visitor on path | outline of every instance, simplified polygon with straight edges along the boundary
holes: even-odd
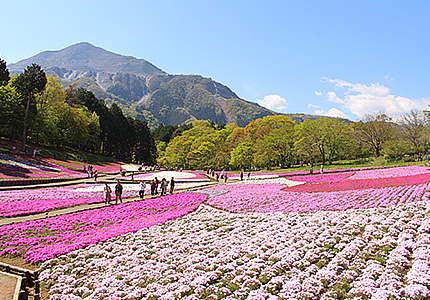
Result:
[[[219,175],[220,174],[216,173],[216,179],[219,183]]]
[[[110,187],[106,182],[105,184],[104,190],[105,196],[105,202],[103,203],[108,204],[110,204],[111,198],[111,193],[112,191]]]
[[[167,184],[168,184],[165,178],[163,178],[160,185],[161,191],[161,196],[166,195],[167,188]]]
[[[140,184],[139,195],[140,199],[142,200],[144,197],[145,192],[146,184],[144,180],[142,180]]]
[[[250,178],[251,174],[252,173],[248,172],[247,177],[248,181]]]
[[[152,196],[155,195],[155,179],[153,179],[150,183],[151,194]]]
[[[94,172],[94,181],[97,181],[98,173],[97,168]]]
[[[310,173],[312,176],[313,172],[313,168],[311,164],[310,169]]]
[[[243,180],[244,175],[242,171],[240,174],[240,180],[243,181]]]
[[[115,204],[119,203],[118,202],[118,198],[122,204],[122,197],[123,187],[121,183],[120,184],[120,180],[117,180],[117,184],[115,186],[115,196],[116,194],[115,202],[116,200]]]
[[[155,190],[154,191],[156,196],[158,193],[158,186],[160,183],[160,182],[156,176],[154,180],[155,180]]]
[[[174,177],[172,177],[170,183],[170,194],[173,194],[174,189],[175,185]]]
[[[227,173],[225,173],[224,176],[224,182],[227,183],[227,179],[228,179]]]
[[[322,163],[320,170],[320,174],[323,174],[324,170],[324,166]]]

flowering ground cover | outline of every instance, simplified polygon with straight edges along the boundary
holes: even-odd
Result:
[[[66,207],[84,204],[99,203],[104,201],[104,195],[103,191],[104,185],[100,184],[95,184],[90,186],[80,185],[64,187],[48,188],[29,190],[22,190],[0,191],[0,217],[7,217],[25,215],[43,212]],[[127,189],[127,185],[124,185],[125,189],[124,188],[123,198],[133,197],[137,197],[137,192]],[[111,185],[113,191],[115,186]]]
[[[317,183],[324,182],[334,182],[343,181],[355,174],[354,172],[343,172],[341,173],[330,173],[313,175],[301,176],[289,177],[285,177],[286,179],[294,181],[305,182]]]
[[[424,299],[428,299],[430,283],[430,206],[428,201],[365,210],[321,211],[312,214],[290,213],[266,213],[233,214],[202,205],[197,211],[177,220],[151,227],[50,260],[42,265],[41,281],[49,283],[50,299],[224,299]]]
[[[0,154],[0,181],[14,181],[12,182],[39,180],[62,179],[70,179],[87,177],[87,173],[83,171],[84,166],[88,166],[88,163],[84,162],[69,160],[61,160],[49,158],[38,158]],[[121,163],[107,162],[100,162],[98,163],[92,163],[93,169],[98,171],[98,173],[118,173],[121,167]]]
[[[96,170],[97,168],[98,173],[117,173],[120,171],[121,167],[121,163],[115,162],[95,162],[91,163],[71,160],[61,160],[50,158],[44,158],[43,161],[46,161],[54,165],[62,166],[62,167],[73,170],[77,170],[79,171],[83,170],[84,166],[88,167],[88,165],[92,165],[94,170]]]
[[[274,183],[264,183],[259,184],[233,184],[225,186],[218,186],[209,188],[206,190],[217,191],[227,191],[218,197],[212,197],[208,200],[208,204],[218,208],[238,213],[261,212],[313,212],[321,210],[344,210],[352,208],[361,209],[427,200],[429,199],[430,193],[430,188],[428,183],[416,185],[376,189],[336,191],[337,192],[315,192],[311,193],[299,192],[288,192],[284,184]]]
[[[145,207],[120,205],[75,214],[42,220],[11,225],[0,226],[0,255],[20,255],[30,262],[44,261],[40,279],[49,286],[50,300],[69,299],[265,299],[412,299],[430,299],[430,201],[429,172],[421,168],[408,167],[365,172],[316,175],[298,183],[299,177],[245,180],[239,183],[201,189],[178,200],[173,195],[170,204],[164,204],[165,197],[131,203],[148,203]],[[177,213],[169,222],[165,216]]]
[[[353,180],[356,179],[373,179],[393,177],[398,177],[411,176],[423,174],[428,174],[430,170],[428,167],[420,166],[408,166],[406,167],[400,167],[385,169],[380,169],[366,170],[359,172],[355,173],[355,174],[349,178]]]
[[[430,195],[430,172],[420,174],[414,166],[410,170],[402,168],[400,172],[397,168],[383,170],[385,175],[399,176],[404,173],[414,175],[395,177],[385,177],[374,179],[349,179],[350,173],[315,175],[320,181],[309,181],[304,184],[286,186],[279,183],[267,183],[218,186],[210,188],[208,190],[219,190],[228,192],[216,197],[212,197],[208,200],[208,204],[237,213],[250,212],[271,212],[275,211],[288,212],[313,212],[321,210],[343,210],[351,208],[367,208],[392,205],[424,200],[428,200]]]
[[[138,174],[133,176],[134,180],[153,180],[156,176],[160,180],[165,177],[169,181],[173,176],[176,181],[186,180],[189,181],[210,181],[209,179],[201,174],[201,172],[193,171],[185,171],[181,172],[177,171],[161,171],[157,172],[147,173],[142,174]],[[119,177],[116,179],[127,180],[131,180],[132,176],[128,175],[123,177]]]
[[[395,177],[391,177],[360,179],[351,179],[351,176],[345,180],[336,180],[316,182],[308,182],[302,185],[299,185],[286,189],[290,192],[329,192],[351,190],[359,190],[375,188],[393,187],[404,186],[409,186],[426,183],[430,181],[430,172],[422,174]]]
[[[192,193],[180,193],[141,201],[125,203],[112,206],[53,217],[0,226],[0,255],[21,255],[26,261],[33,262],[44,261],[58,255],[68,253],[74,250],[132,232],[170,220],[175,219],[192,211],[208,197],[204,194]]]
[[[63,179],[80,178],[87,176],[83,173],[78,171],[72,170],[38,159],[22,156],[23,157],[0,154],[0,181],[24,181],[35,180],[58,179]]]

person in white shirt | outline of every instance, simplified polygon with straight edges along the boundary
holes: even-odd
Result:
[[[146,184],[144,180],[143,179],[140,183],[140,187],[139,192],[140,199],[143,199],[144,197],[145,192]]]

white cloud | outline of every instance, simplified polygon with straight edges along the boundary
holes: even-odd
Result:
[[[338,109],[334,108],[332,108],[328,111],[326,112],[322,107],[309,103],[307,108],[314,109],[314,114],[323,116],[339,118],[343,118],[348,119],[349,117],[343,112]]]
[[[369,86],[368,86],[364,84],[357,83],[357,84],[350,83],[340,79],[330,79],[325,77],[321,80],[326,81],[335,84],[335,86],[339,88],[343,88],[346,87],[347,89],[347,94],[356,92],[357,93],[369,94],[379,96],[381,96],[389,94],[390,90],[386,87],[378,83],[374,84],[373,83]]]
[[[276,110],[283,110],[287,108],[288,106],[287,100],[279,95],[277,95],[271,94],[273,95],[269,95],[265,96],[263,100],[257,100],[257,103],[269,109]]]
[[[321,96],[322,94],[322,92],[316,91],[315,92],[316,97],[317,96]]]
[[[344,103],[344,100],[343,100],[338,97],[337,96],[335,92],[327,92],[326,97],[327,95],[327,100],[331,102],[340,103]]]
[[[335,108],[331,108],[325,115],[330,117],[341,118],[348,119],[348,116],[343,112]]]
[[[368,85],[357,83],[359,84],[350,83],[340,79],[334,79],[324,78],[321,80],[334,84],[336,88],[344,88],[343,95],[337,94],[333,92],[329,92],[326,94],[327,100],[334,102],[343,104],[344,108],[349,110],[354,114],[361,118],[366,114],[372,114],[376,112],[382,112],[393,117],[409,113],[411,109],[415,109],[422,110],[429,107],[430,99],[411,99],[390,94],[390,89],[378,83]]]
[[[322,107],[309,103],[307,107],[312,109],[314,108],[317,109],[315,108],[320,108]]]

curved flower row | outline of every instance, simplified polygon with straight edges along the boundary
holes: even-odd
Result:
[[[386,169],[382,169],[366,170],[358,172],[353,175],[349,179],[353,180],[358,179],[375,179],[380,178],[397,177],[412,176],[422,174],[428,174],[430,171],[429,167],[417,166],[408,166],[406,167],[398,167]]]
[[[103,189],[103,185],[97,185],[98,190],[88,190],[82,189],[82,185],[75,186],[54,188],[49,188],[30,190],[22,190],[4,191],[0,192],[0,217],[7,217],[25,215],[43,212],[66,207],[84,204],[99,203],[104,201]],[[136,196],[136,192],[124,190],[123,198],[134,197]]]
[[[42,267],[41,280],[52,283],[49,294],[51,300],[84,298],[99,299],[260,299],[427,299],[430,295],[430,280],[428,272],[430,265],[430,202],[420,202],[367,210],[329,211],[320,211],[314,214],[289,213],[249,214],[233,214],[204,206],[196,212],[177,220],[149,228],[48,261]]]
[[[343,172],[341,173],[334,173],[320,174],[303,176],[287,177],[284,178],[290,180],[295,181],[312,183],[331,182],[336,182],[343,181],[349,178],[356,173],[352,172]]]
[[[36,168],[24,168],[11,165],[0,165],[0,180],[5,181],[24,181],[35,180],[58,179],[63,179],[82,178],[87,176],[85,173],[77,171],[67,169],[59,166],[54,166],[59,171],[49,171]]]
[[[181,193],[143,201],[126,203],[98,209],[84,211],[43,219],[0,226],[0,255],[18,255],[30,262],[44,261],[58,255],[68,253],[74,250],[132,232],[183,216],[194,210],[208,197],[204,194],[190,193]]]
[[[212,197],[208,200],[208,204],[226,210],[237,213],[260,212],[313,212],[323,210],[345,210],[351,208],[360,209],[420,201],[429,199],[430,193],[430,188],[428,183],[420,184],[416,185],[377,189],[357,190],[351,190],[331,192],[316,192],[312,193],[298,192],[288,192],[292,187],[282,190],[286,185],[275,183],[269,183],[265,184],[235,184],[213,187],[205,189],[211,191],[224,191],[229,192],[218,196]]]
[[[408,186],[426,183],[430,181],[430,173],[423,173],[425,174],[409,175],[405,176],[368,179],[353,179],[349,178],[345,180],[335,181],[329,181],[313,183],[314,182],[308,182],[304,184],[287,188],[286,191],[293,192],[307,192],[311,193],[324,192],[330,192],[352,190],[359,190],[377,188],[404,186]]]

